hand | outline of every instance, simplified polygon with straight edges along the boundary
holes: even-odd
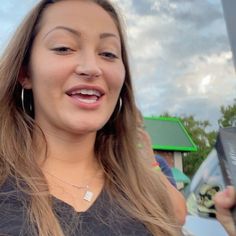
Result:
[[[230,210],[230,208],[236,204],[236,193],[233,187],[232,186],[228,186],[224,191],[216,193],[214,200],[217,214],[216,212],[217,219],[219,220],[219,221],[223,226],[229,235],[230,236],[236,236],[236,231],[235,226]]]

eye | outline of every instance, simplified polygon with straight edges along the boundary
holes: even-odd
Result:
[[[100,55],[105,58],[111,60],[117,59],[119,57],[117,55],[111,52],[103,52],[98,55]]]
[[[55,52],[56,52],[56,53],[61,55],[68,54],[72,53],[74,50],[68,47],[64,46],[59,46],[61,47],[57,47],[50,49]]]

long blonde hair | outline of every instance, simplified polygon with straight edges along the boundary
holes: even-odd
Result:
[[[31,48],[35,37],[40,29],[40,25],[43,14],[49,5],[64,0],[42,0],[36,6],[27,16],[18,29],[2,57],[0,63],[0,185],[9,177],[16,179],[17,187],[30,196],[30,203],[28,207],[28,213],[30,220],[37,227],[36,232],[41,236],[50,236],[48,235],[60,236],[64,235],[57,219],[53,212],[47,184],[43,174],[35,161],[36,159],[37,148],[33,145],[33,131],[43,132],[35,125],[33,111],[27,110],[24,113],[21,101],[21,92],[22,88],[18,80],[22,68],[27,67],[30,59]],[[176,223],[164,185],[157,175],[151,172],[143,163],[137,148],[136,109],[128,62],[127,52],[125,44],[124,34],[117,11],[108,0],[88,0],[100,5],[113,19],[118,29],[120,35],[122,48],[122,57],[126,72],[125,81],[121,91],[120,96],[123,102],[121,110],[118,103],[112,115],[107,123],[102,129],[98,131],[95,146],[95,151],[98,159],[104,171],[106,178],[106,188],[108,192],[119,204],[123,208],[127,210],[130,215],[145,224],[153,235],[165,235],[169,236],[178,235],[179,227]],[[33,96],[32,92],[27,92],[26,108],[33,101]]]

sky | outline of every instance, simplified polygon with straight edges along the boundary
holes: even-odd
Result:
[[[127,33],[127,41],[130,58],[131,69],[137,103],[141,110],[144,116],[158,116],[166,112],[174,116],[187,116],[192,115],[199,120],[209,120],[212,125],[211,129],[217,129],[217,122],[220,117],[220,106],[226,106],[233,103],[235,96],[236,84],[236,77],[224,19],[223,12],[220,0],[113,0],[121,12],[124,23]],[[19,4],[19,0],[0,0],[2,4],[0,6],[0,54],[3,50],[15,29],[25,15],[37,2],[37,0],[21,0],[23,4]]]

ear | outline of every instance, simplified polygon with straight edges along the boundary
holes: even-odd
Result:
[[[20,84],[21,84],[23,88],[27,89],[31,89],[32,87],[31,79],[30,78],[28,74],[27,68],[24,66],[22,66],[19,73],[18,80]]]

